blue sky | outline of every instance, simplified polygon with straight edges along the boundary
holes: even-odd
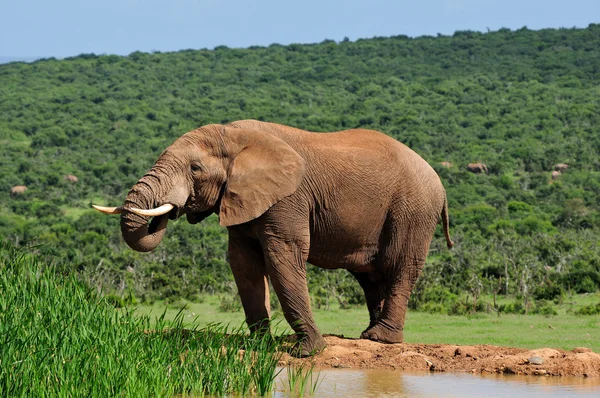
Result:
[[[176,51],[182,49],[214,48],[215,46],[244,47],[259,45],[320,42],[326,39],[340,41],[345,37],[355,39],[403,34],[411,36],[450,34],[457,30],[497,30],[503,27],[517,29],[526,26],[530,29],[583,27],[600,22],[600,0],[334,0],[227,0],[0,0],[0,57],[66,57],[85,53],[126,55],[134,51]]]

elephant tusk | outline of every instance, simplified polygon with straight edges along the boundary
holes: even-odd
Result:
[[[106,207],[94,205],[92,205],[93,208],[103,213],[108,214],[119,214],[122,212],[123,208],[122,206],[118,207]]]
[[[132,208],[126,209],[138,215],[143,216],[151,217],[164,215],[171,211],[174,207],[172,204],[165,204],[157,208],[145,210],[134,208]]]

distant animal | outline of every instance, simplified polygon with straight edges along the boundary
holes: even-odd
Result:
[[[450,168],[454,165],[452,163],[445,161],[441,162],[440,161],[440,165],[446,168]]]
[[[65,175],[64,178],[64,180],[74,183],[76,183],[78,182],[78,178],[76,176],[72,175]]]
[[[559,163],[554,166],[554,170],[562,173],[564,171],[568,169],[569,165],[565,163]]]
[[[360,337],[387,343],[402,342],[405,317],[410,294],[424,266],[436,225],[441,220],[448,247],[453,245],[449,235],[446,193],[438,175],[426,161],[408,147],[388,136],[372,130],[356,129],[332,133],[315,133],[277,124],[246,120],[223,125],[208,125],[186,133],[165,150],[151,169],[129,192],[122,206],[111,208],[95,206],[97,210],[110,214],[121,214],[121,232],[126,243],[135,250],[146,252],[156,248],[165,233],[168,221],[185,215],[189,223],[196,224],[215,212],[229,233],[228,257],[250,330],[257,333],[269,333],[270,302],[268,285],[270,281],[278,297],[286,319],[298,335],[297,356],[307,356],[323,349],[326,344],[313,319],[306,277],[306,262],[324,268],[345,268],[354,276],[364,291],[371,322]]]
[[[553,180],[557,180],[560,176],[561,175],[561,171],[555,170],[553,171],[552,171],[551,175],[551,179]]]
[[[483,163],[469,163],[467,166],[467,170],[476,174],[484,172],[486,173],[489,171],[488,170],[487,166]]]
[[[13,197],[24,194],[27,189],[29,189],[25,186],[23,185],[19,185],[17,186],[13,186],[10,191],[12,197]]]

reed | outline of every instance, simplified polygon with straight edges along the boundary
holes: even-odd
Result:
[[[227,326],[211,325],[201,329],[184,327],[182,311],[169,323],[163,315],[151,321],[150,316],[135,316],[129,311],[117,311],[104,299],[73,276],[57,273],[54,266],[33,255],[6,242],[0,241],[0,395],[13,397],[44,396],[125,396],[129,397],[205,395],[220,396],[235,394],[247,395],[252,394],[265,395],[271,393],[277,372],[278,355],[272,338],[248,337],[241,328],[228,333]]]
[[[289,365],[286,367],[288,386],[287,384],[288,391],[296,396],[303,397],[306,393],[310,396],[314,396],[318,387],[322,381],[322,378],[320,372],[315,374],[314,363],[306,363],[293,367]]]

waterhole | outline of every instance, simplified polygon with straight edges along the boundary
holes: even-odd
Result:
[[[463,373],[419,373],[384,370],[314,369],[312,373],[312,383],[318,383],[314,396],[319,397],[474,397],[568,397],[572,396],[600,398],[600,379],[596,378],[547,377],[539,376],[487,375],[474,375]],[[291,393],[287,370],[283,369],[276,380],[275,389],[275,397],[297,396]],[[311,388],[309,376],[304,391],[305,396],[309,396]],[[300,381],[296,381],[297,387]]]

